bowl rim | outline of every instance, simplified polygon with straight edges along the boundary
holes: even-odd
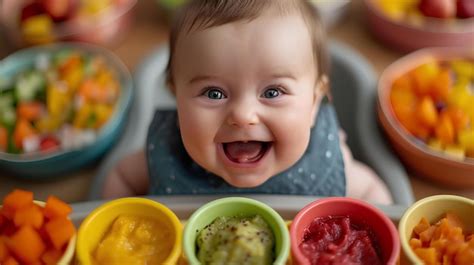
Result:
[[[435,33],[447,33],[451,34],[468,33],[474,33],[473,27],[472,26],[474,22],[474,17],[466,18],[462,19],[457,17],[453,18],[448,22],[446,19],[424,16],[423,17],[426,22],[423,26],[408,23],[404,22],[406,20],[400,20],[394,19],[386,15],[375,3],[376,0],[364,0],[365,5],[370,11],[381,19],[389,22],[396,26],[411,30]],[[454,28],[451,27],[448,31],[447,24],[451,26],[455,23]]]
[[[453,47],[428,47],[410,53],[396,60],[386,67],[381,74],[377,84],[377,103],[379,111],[387,121],[389,125],[402,140],[403,143],[412,147],[420,154],[437,159],[439,161],[446,161],[467,167],[474,166],[474,158],[466,157],[462,160],[454,158],[435,150],[431,150],[426,144],[420,145],[412,139],[413,136],[406,131],[401,125],[393,112],[389,98],[390,92],[392,89],[393,80],[410,70],[431,60],[437,61],[448,60],[461,57],[472,57],[474,60],[474,50],[469,48]]]
[[[365,208],[369,210],[379,217],[383,224],[387,227],[390,232],[392,243],[394,249],[391,256],[389,257],[388,264],[395,264],[398,258],[400,250],[400,245],[399,241],[398,234],[396,227],[390,219],[380,210],[374,206],[369,203],[362,200],[348,197],[328,197],[326,198],[317,199],[305,206],[299,211],[293,219],[290,228],[291,251],[293,255],[295,255],[297,259],[306,261],[307,262],[302,264],[309,264],[309,262],[305,255],[300,251],[299,246],[300,241],[297,237],[297,228],[302,220],[302,218],[306,215],[313,209],[320,206],[335,203],[342,203],[352,205],[357,205]]]
[[[96,13],[91,15],[95,20],[92,28],[100,27],[106,24],[116,20],[120,18],[128,12],[133,9],[133,8],[139,0],[126,0],[126,2],[119,5],[113,4],[101,10]],[[67,20],[62,22],[54,23],[53,32],[56,38],[64,38],[73,35],[80,34],[86,32],[90,30],[90,26],[85,27],[77,28],[72,27],[71,21]],[[13,19],[11,19],[7,16],[2,16],[2,12],[0,12],[0,21],[2,21],[8,31],[21,32],[21,27],[19,22],[18,24],[18,17],[22,7],[23,3],[20,1],[18,1],[15,6],[15,12],[13,12]],[[1,8],[1,1],[0,6]]]
[[[79,262],[83,262],[85,261],[81,258],[89,255],[88,251],[83,242],[88,241],[85,232],[89,225],[91,223],[108,209],[119,206],[141,204],[149,206],[154,208],[160,212],[163,213],[166,218],[171,221],[173,231],[175,234],[175,241],[169,255],[166,260],[163,261],[163,264],[168,264],[178,260],[181,254],[182,244],[182,226],[180,221],[176,214],[168,207],[154,200],[142,197],[126,197],[108,201],[91,211],[81,223],[77,234],[76,255]]]
[[[417,210],[419,206],[436,201],[449,201],[470,204],[474,207],[474,200],[471,200],[465,197],[454,195],[435,195],[426,197],[416,202],[406,209],[399,222],[398,227],[398,231],[400,239],[400,243],[403,251],[408,258],[413,262],[417,264],[422,264],[422,262],[410,247],[408,238],[406,238],[406,224],[410,216]]]
[[[22,163],[44,161],[49,159],[53,159],[61,156],[75,153],[79,153],[88,148],[95,145],[98,141],[104,139],[108,135],[112,133],[116,124],[126,115],[132,100],[133,94],[133,80],[131,74],[128,69],[118,56],[112,52],[99,46],[87,43],[75,42],[57,42],[57,43],[35,46],[19,50],[9,55],[0,61],[0,68],[12,61],[18,60],[18,58],[31,53],[37,55],[44,53],[50,53],[59,51],[65,49],[78,50],[87,54],[93,54],[101,56],[107,61],[109,66],[117,73],[119,81],[124,81],[120,83],[121,88],[119,97],[116,103],[114,112],[107,122],[96,133],[96,137],[94,141],[80,147],[71,148],[66,150],[62,149],[55,151],[45,153],[35,152],[31,153],[15,154],[0,151],[0,160],[3,161]]]
[[[195,243],[196,237],[191,235],[195,233],[194,228],[189,225],[195,223],[197,219],[201,218],[202,215],[216,207],[228,204],[230,205],[235,204],[247,204],[256,207],[270,215],[277,227],[281,232],[282,239],[281,242],[281,251],[278,256],[275,257],[273,264],[284,264],[288,260],[290,247],[290,237],[287,225],[281,216],[271,207],[264,203],[254,199],[243,197],[226,197],[211,201],[203,205],[196,210],[195,210],[186,223],[183,234],[183,253],[190,264],[201,264],[198,260],[194,249],[190,249],[190,245]],[[193,242],[188,242],[188,238],[194,238]]]

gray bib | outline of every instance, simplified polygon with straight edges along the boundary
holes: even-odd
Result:
[[[338,126],[336,115],[333,107],[329,104],[321,104],[315,126],[312,128],[309,146],[300,160],[290,168],[279,174],[272,177],[260,186],[252,188],[237,188],[228,184],[221,178],[207,171],[194,162],[187,153],[182,142],[178,125],[178,118],[176,110],[157,110],[148,131],[146,151],[150,180],[150,194],[156,195],[225,194],[277,194],[327,196],[345,196],[346,190],[346,182],[342,152],[339,145]]]

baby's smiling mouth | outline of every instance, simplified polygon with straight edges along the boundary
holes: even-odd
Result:
[[[224,152],[228,158],[230,160],[236,163],[254,163],[259,161],[266,153],[270,148],[272,146],[272,142],[254,141],[237,141],[233,142],[223,143]]]

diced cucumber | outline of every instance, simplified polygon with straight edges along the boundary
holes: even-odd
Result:
[[[0,76],[0,94],[7,90],[11,89],[13,86],[13,81],[11,79],[4,76]]]
[[[28,101],[34,100],[41,92],[45,93],[44,92],[46,85],[46,80],[44,76],[41,72],[35,71],[29,71],[31,72],[22,73],[18,78],[16,83],[15,92],[16,97],[19,102]]]
[[[8,144],[7,151],[8,153],[19,154],[21,153],[21,149],[20,149],[15,145],[13,137],[10,136],[8,140]]]
[[[92,76],[96,71],[95,67],[94,66],[94,57],[89,55],[84,57],[84,76],[87,77]]]
[[[14,98],[12,92],[8,91],[4,92],[2,91],[0,95],[0,112],[2,112],[7,109],[14,108]]]
[[[14,108],[8,108],[0,111],[0,124],[8,128],[12,128],[15,125],[17,117],[16,118],[16,113]]]

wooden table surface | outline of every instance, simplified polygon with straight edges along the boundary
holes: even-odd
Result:
[[[131,30],[120,43],[110,47],[123,61],[132,73],[144,58],[155,49],[168,40],[168,30],[167,21],[163,13],[157,6],[154,0],[140,0],[135,7],[135,22]],[[392,50],[375,40],[365,26],[363,5],[361,1],[357,0],[352,2],[345,17],[329,30],[329,37],[344,43],[361,53],[373,66],[378,75],[392,62],[404,54]],[[52,181],[40,182],[28,181],[17,179],[12,176],[0,171],[0,198],[15,188],[21,188],[34,191],[36,199],[43,200],[51,193],[69,202],[75,202],[87,200],[88,191],[97,169],[97,164],[70,175],[66,175]],[[427,182],[420,178],[411,175],[410,179],[416,199],[437,194],[455,194],[474,199],[474,190],[452,190]],[[0,60],[13,51],[7,47],[4,39],[0,39]]]

